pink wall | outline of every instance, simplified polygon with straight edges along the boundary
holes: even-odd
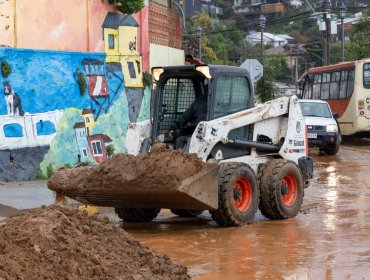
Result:
[[[140,26],[139,31],[139,52],[142,54],[143,71],[149,71],[149,35],[148,20],[149,10],[148,6],[145,6],[141,11],[133,15],[138,22]]]
[[[22,48],[89,52],[104,52],[104,46],[102,36],[102,30],[101,26],[108,12],[114,12],[113,6],[105,4],[100,0],[39,0],[35,1],[25,0],[17,0],[15,17],[16,27],[16,47]],[[148,23],[148,7],[144,7],[140,12],[134,15],[140,26],[140,35],[139,40],[140,51],[143,55],[144,70],[148,70],[149,64],[149,46]]]

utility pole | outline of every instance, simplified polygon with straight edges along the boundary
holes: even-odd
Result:
[[[330,46],[331,26],[330,4],[330,0],[323,0],[322,3],[322,7],[323,17],[325,24],[324,38],[324,42],[323,55],[324,65],[329,65],[330,63]]]
[[[344,0],[341,0],[341,2],[339,8],[339,16],[341,20],[341,50],[342,60],[343,62],[345,58],[344,53],[344,44],[345,40],[344,33],[344,20],[346,13],[346,6],[344,2]]]

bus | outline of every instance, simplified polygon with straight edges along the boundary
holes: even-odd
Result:
[[[299,85],[301,98],[306,99],[319,99],[327,101],[333,113],[339,114],[337,119],[340,129],[341,135],[364,135],[369,136],[370,126],[370,58],[354,61],[342,62],[337,64],[319,67],[310,68],[303,74],[299,80]]]

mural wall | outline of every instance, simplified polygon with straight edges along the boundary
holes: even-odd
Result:
[[[105,52],[101,26],[108,12],[115,12],[114,7],[105,3],[101,0],[31,0],[1,0],[0,5],[0,45],[10,47],[45,50],[55,50],[85,52]],[[139,24],[138,37],[138,45],[143,57],[144,67],[144,71],[149,71],[149,44],[148,21],[148,5],[133,16]]]
[[[0,57],[2,64],[10,66],[11,71],[0,76],[0,84],[3,88],[0,98],[0,181],[30,180],[45,178],[60,166],[73,166],[80,163],[100,163],[109,157],[112,153],[125,152],[124,138],[129,122],[147,119],[149,115],[149,103],[150,93],[149,89],[144,90],[142,79],[143,68],[142,59],[138,51],[139,25],[134,16],[107,12],[101,24],[102,28],[101,33],[104,37],[104,53],[53,51],[13,48],[0,48]]]

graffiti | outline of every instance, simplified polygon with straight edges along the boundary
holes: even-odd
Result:
[[[129,50],[132,51],[136,51],[136,43],[137,45],[136,41],[136,37],[135,36],[135,41],[133,41],[129,42]]]

